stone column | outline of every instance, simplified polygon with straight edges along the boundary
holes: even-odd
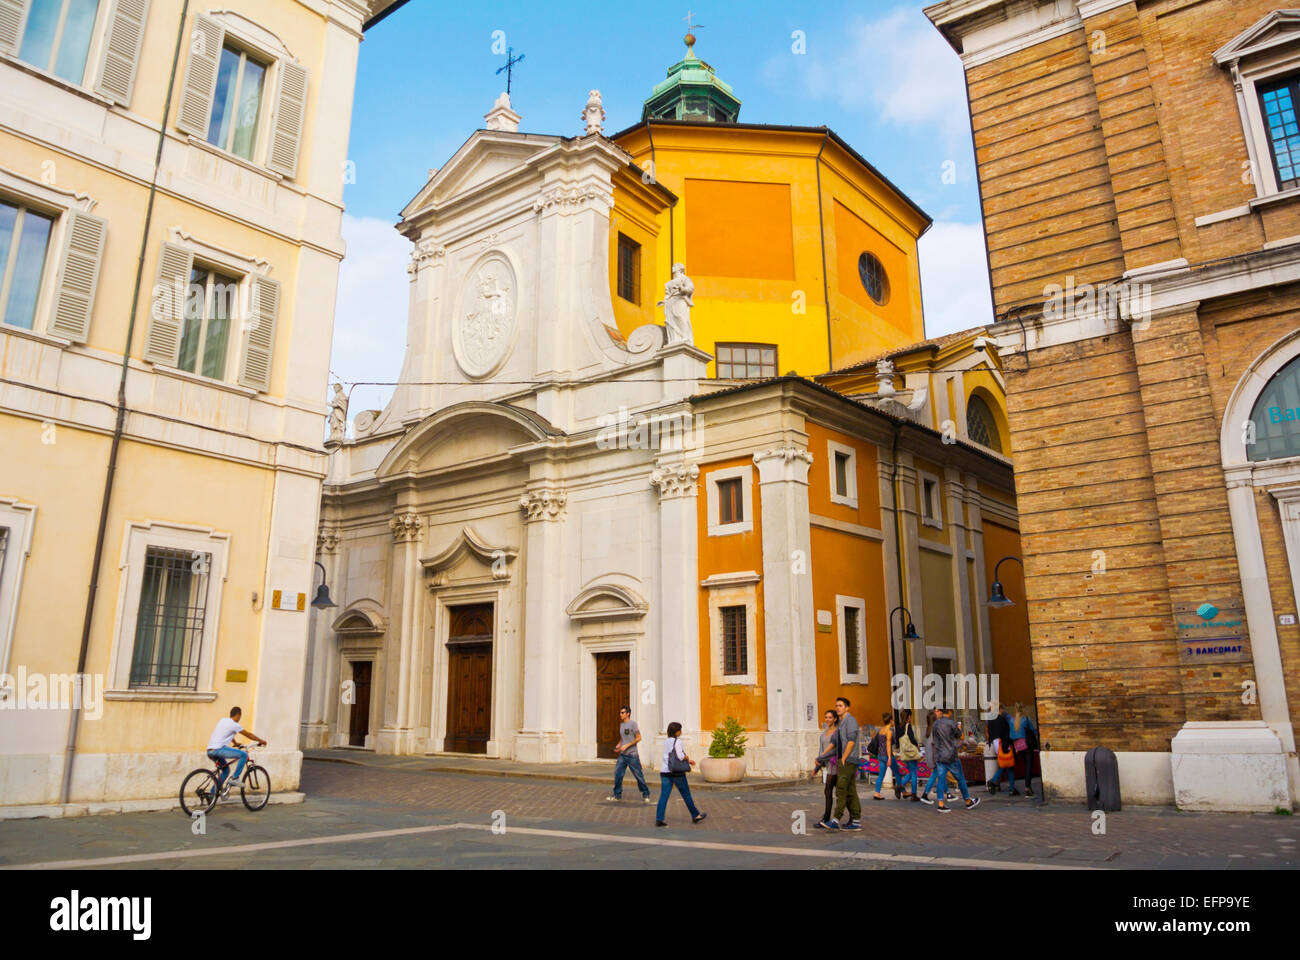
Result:
[[[337,689],[334,673],[339,651],[330,630],[332,620],[338,613],[337,609],[316,610],[312,608],[310,614],[312,621],[305,678],[304,703],[301,742],[302,749],[313,749],[330,746],[330,692]],[[318,533],[316,554],[325,569],[326,582],[332,585],[332,595],[338,603],[336,570],[338,562],[340,536],[338,529],[323,523]],[[313,577],[309,598],[315,596],[315,581]]]
[[[546,482],[528,490],[520,499],[525,528],[523,727],[516,740],[516,757],[520,762],[553,763],[563,762],[565,737],[561,715],[564,696],[575,696],[577,691],[564,691],[562,683],[563,644],[567,637],[567,620],[564,603],[564,519],[567,496],[557,483]]]
[[[811,569],[811,542],[807,475],[814,456],[805,449],[787,445],[754,453],[753,459],[758,468],[762,509],[763,600],[768,726],[763,753],[763,767],[778,776],[792,776],[809,768],[809,758],[816,754],[818,730],[816,698],[815,617]],[[814,705],[810,720],[807,704]]]
[[[963,673],[974,672],[974,633],[972,612],[970,608],[971,594],[967,561],[967,542],[968,520],[966,515],[967,487],[962,481],[962,475],[957,469],[949,467],[944,470],[951,531],[953,588],[955,612],[955,625],[959,634],[958,657],[954,672]]]
[[[681,722],[684,736],[701,745],[695,751],[702,754],[708,745],[700,741],[700,687],[699,646],[702,642],[699,621],[698,519],[698,465],[684,461],[662,463],[650,474],[649,481],[659,494],[659,569],[657,573],[659,596],[658,676],[654,679],[664,729],[668,722]],[[653,759],[661,756],[664,730],[659,729]]]
[[[414,669],[413,650],[417,624],[416,603],[419,584],[418,551],[423,525],[422,518],[413,513],[403,512],[391,518],[389,523],[394,539],[394,559],[400,565],[401,609],[398,642],[398,675],[396,679],[396,708],[390,716],[386,711],[386,722],[375,741],[376,752],[401,754],[415,751],[410,719],[411,699],[411,675]]]

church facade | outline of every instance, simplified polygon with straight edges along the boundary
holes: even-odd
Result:
[[[745,327],[716,317],[721,281],[692,267],[708,249],[658,237],[680,227],[679,196],[602,130],[603,111],[593,90],[580,137],[523,134],[504,94],[478,130],[404,209],[399,230],[413,242],[408,345],[399,385],[387,409],[357,414],[351,437],[337,435],[322,503],[317,552],[339,608],[314,614],[302,727],[304,747],[353,746],[400,754],[476,754],[528,762],[566,762],[611,756],[618,707],[628,703],[650,741],[676,720],[697,751],[727,715],[749,730],[749,772],[785,776],[810,768],[821,711],[840,693],[850,696],[860,717],[889,710],[892,677],[912,670],[993,674],[997,668],[986,598],[992,580],[985,542],[1018,553],[1018,524],[1009,459],[991,444],[933,426],[930,394],[905,382],[895,390],[888,361],[871,396],[854,398],[805,377],[744,369],[708,376],[721,342],[742,340]],[[644,232],[635,304],[620,264],[618,235],[634,220]],[[774,336],[774,348],[828,331],[826,315],[790,314]],[[971,350],[952,361],[997,384],[1002,376],[996,353]],[[951,585],[933,600],[922,593],[927,578]],[[862,334],[877,355],[894,343]],[[664,325],[651,320],[661,288]]]

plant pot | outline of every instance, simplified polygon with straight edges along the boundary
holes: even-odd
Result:
[[[743,756],[722,758],[706,757],[699,760],[699,768],[704,781],[712,783],[730,783],[742,781],[745,775],[745,761]]]

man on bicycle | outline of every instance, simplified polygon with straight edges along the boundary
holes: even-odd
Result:
[[[241,734],[263,746],[267,746],[267,741],[248,730],[244,729],[240,723],[242,712],[240,707],[236,706],[231,709],[229,718],[222,718],[215,726],[207,748],[207,758],[214,760],[238,760],[236,770],[228,785],[228,789],[239,789],[240,779],[248,758],[248,753],[230,745],[235,736]],[[223,763],[218,774],[218,792],[223,795],[228,765]]]

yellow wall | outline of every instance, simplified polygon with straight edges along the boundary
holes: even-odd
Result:
[[[658,218],[667,206],[666,201],[645,190],[625,170],[613,178],[614,208],[610,216],[609,257],[609,277],[611,297],[619,331],[625,335],[642,325],[662,320],[662,313],[655,305],[662,295],[658,251],[658,239],[661,229]],[[618,294],[618,238],[621,233],[641,245],[638,300],[635,304]]]

